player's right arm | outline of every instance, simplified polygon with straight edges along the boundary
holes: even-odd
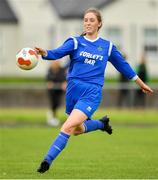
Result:
[[[38,54],[42,56],[46,56],[47,55],[47,51],[41,48],[37,47],[34,48],[34,49],[37,53]]]
[[[49,50],[45,50],[41,48],[37,47],[33,48],[35,49],[37,53],[41,55],[43,59],[50,60],[54,60],[59,59],[67,55],[69,55],[73,52],[74,48],[74,42],[73,38],[70,38],[68,39],[59,47],[55,49]]]

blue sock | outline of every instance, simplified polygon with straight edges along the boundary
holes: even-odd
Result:
[[[49,164],[53,163],[52,162],[65,147],[67,143],[70,136],[71,135],[66,134],[62,132],[61,131],[49,149],[47,154],[44,159],[48,161]]]
[[[100,130],[104,128],[104,125],[101,121],[97,120],[91,120],[89,119],[87,120],[83,123],[85,127],[85,133],[92,132],[90,131],[95,131],[99,129],[100,129]]]

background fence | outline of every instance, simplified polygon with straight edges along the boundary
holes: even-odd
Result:
[[[26,85],[22,84],[11,84],[5,85],[1,84],[0,89],[0,107],[47,107],[49,104],[46,87],[45,85],[37,84],[33,83],[32,85],[30,82],[29,86],[27,83]],[[136,102],[134,101],[141,101],[141,97],[137,96],[138,97],[135,97],[138,87],[135,85],[131,83],[132,84],[105,84],[105,86],[103,90],[103,98],[101,103],[101,107],[125,107],[130,108],[139,107],[158,108],[158,93],[156,93],[158,90],[158,85],[152,84],[154,85],[150,85],[153,89],[155,93],[150,96],[151,95],[145,95],[144,98],[144,103],[141,105],[136,106]],[[120,95],[121,91],[124,93],[120,98]],[[62,104],[64,107],[64,96],[63,98]],[[122,90],[126,90],[127,94],[123,92]]]

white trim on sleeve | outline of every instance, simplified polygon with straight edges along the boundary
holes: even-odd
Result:
[[[135,75],[131,80],[131,81],[135,81],[138,77],[138,75]]]
[[[73,39],[74,43],[74,49],[75,51],[78,47],[78,42],[76,38],[72,36],[70,37]]]
[[[46,49],[45,52],[47,54],[43,55],[43,57],[47,57],[48,55],[48,53]]]
[[[113,45],[113,44],[114,43],[110,42],[108,53],[109,58],[110,57]]]

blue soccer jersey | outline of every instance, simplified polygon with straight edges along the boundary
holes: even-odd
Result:
[[[84,36],[81,36],[77,37],[71,37],[65,41],[63,45],[56,49],[51,50],[47,50],[47,56],[43,57],[43,59],[51,60],[55,60],[63,57],[64,56],[69,55],[70,57],[70,64],[67,79],[68,81],[70,78],[75,79],[80,79],[83,81],[90,83],[98,84],[102,86],[103,86],[104,82],[104,76],[105,70],[107,63],[107,61],[110,61],[116,69],[126,77],[129,79],[134,79],[134,81],[137,77],[136,73],[134,71],[120,53],[117,49],[111,42],[98,37],[98,38],[94,40],[90,40],[88,39]]]

